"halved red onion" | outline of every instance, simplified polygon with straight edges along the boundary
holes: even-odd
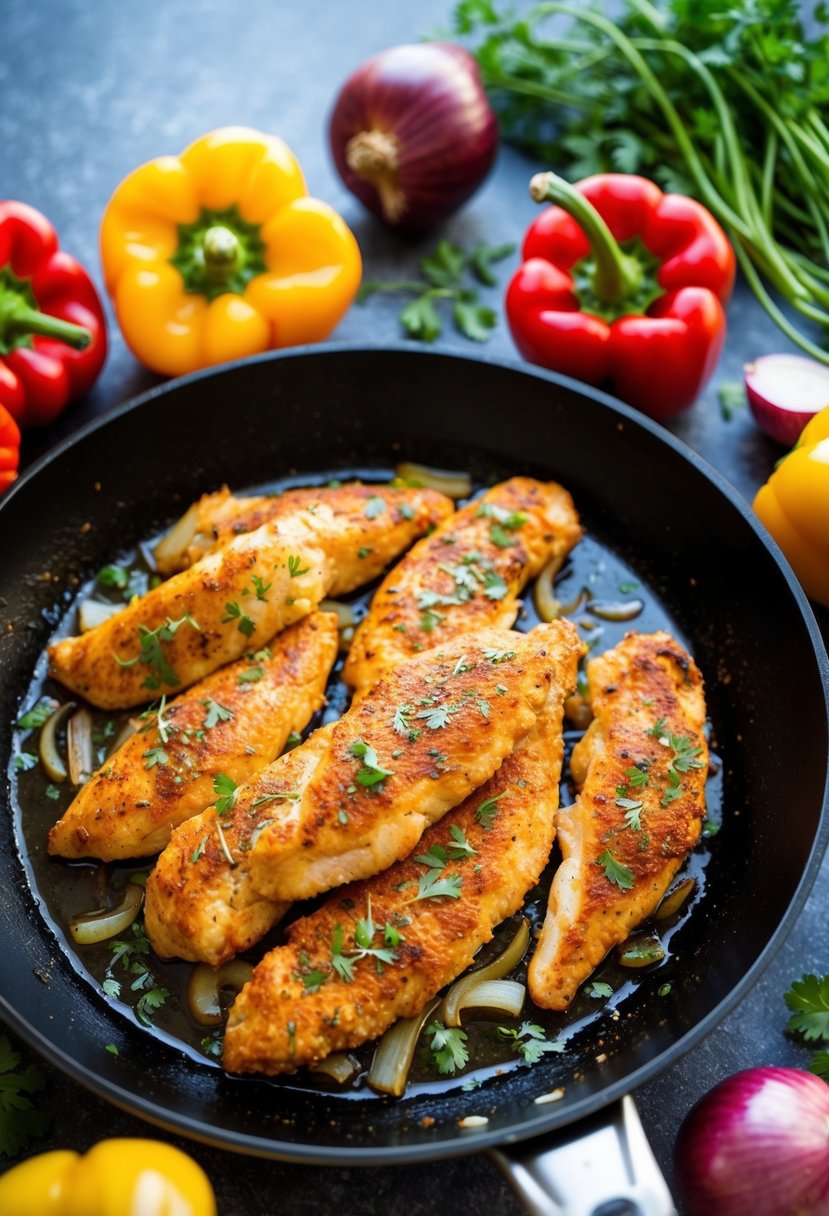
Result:
[[[826,1216],[829,1211],[829,1086],[814,1074],[790,1068],[760,1067],[737,1073],[714,1087],[697,1103],[681,1126],[676,1145],[676,1177],[689,1216],[805,1216]]]
[[[790,447],[795,444],[807,422],[824,407],[829,406],[829,368],[807,357],[795,354],[773,354],[760,357],[744,366],[744,380],[750,408],[760,428],[775,441]]]
[[[330,141],[335,165],[346,186],[374,213],[390,226],[415,231],[428,230],[461,205],[478,188],[492,165],[498,145],[497,121],[486,96],[475,59],[463,48],[447,43],[433,42],[392,47],[365,61],[345,82],[336,100],[330,121]]]

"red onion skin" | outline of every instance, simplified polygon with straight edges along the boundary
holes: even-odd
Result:
[[[345,82],[332,110],[329,135],[335,165],[346,186],[377,216],[395,228],[419,233],[435,226],[468,199],[480,185],[493,164],[498,145],[498,128],[473,57],[462,48],[448,43],[425,43],[393,47],[366,60]],[[402,213],[395,219],[386,214],[378,187],[353,171],[346,162],[346,146],[356,134],[376,130],[393,136],[397,140],[399,161],[395,179],[404,200]]]
[[[829,1216],[829,1085],[812,1073],[781,1067],[761,1067],[739,1072],[716,1086],[695,1105],[680,1128],[676,1148],[676,1179],[688,1216]]]

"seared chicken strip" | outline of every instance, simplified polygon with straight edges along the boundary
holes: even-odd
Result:
[[[160,572],[172,575],[231,542],[236,536],[259,529],[264,523],[281,521],[325,505],[336,519],[343,549],[343,566],[335,571],[326,593],[336,597],[378,577],[385,567],[418,537],[452,513],[453,501],[436,491],[350,483],[342,486],[289,489],[278,495],[234,497],[227,487],[198,499],[156,547],[155,557]],[[387,526],[380,534],[370,520],[383,517]],[[354,569],[354,558],[361,564]]]
[[[524,586],[553,558],[563,559],[580,538],[582,529],[570,495],[559,485],[518,477],[497,485],[444,521],[434,532],[416,544],[401,562],[388,574],[374,596],[369,613],[357,628],[342,675],[360,695],[373,685],[386,669],[422,650],[449,642],[463,633],[487,627],[508,628],[515,622],[520,605],[517,598]]]
[[[485,781],[532,726],[546,700],[555,669],[558,626],[540,625],[528,635],[505,630],[482,630],[435,649],[390,670],[361,702],[336,723],[327,753],[302,793],[258,837],[250,858],[252,884],[260,893],[275,900],[307,898],[343,883],[375,874],[412,851],[425,829]]]
[[[561,624],[551,646],[555,670],[548,697],[535,724],[491,779],[425,833],[416,853],[369,880],[350,885],[327,900],[323,906],[287,929],[288,944],[268,952],[231,1008],[225,1040],[224,1066],[234,1072],[286,1073],[318,1062],[333,1051],[354,1047],[380,1034],[398,1018],[414,1016],[441,988],[462,973],[499,923],[518,910],[546,864],[553,840],[562,752],[562,708],[564,696],[574,687],[581,646],[573,626]],[[428,894],[436,882],[446,894]]]
[[[147,713],[143,724],[80,789],[70,807],[49,833],[48,852],[70,858],[95,857],[112,861],[157,853],[168,843],[173,828],[215,802],[214,780],[221,774],[235,784],[242,784],[281,753],[291,733],[301,731],[324,701],[327,678],[338,653],[337,617],[330,613],[314,612],[278,636],[270,647],[219,670],[158,710]]]
[[[156,952],[218,964],[252,943],[251,924],[267,926],[267,909],[382,870],[412,850],[425,829],[489,778],[534,723],[548,695],[565,626],[539,626],[530,634],[491,630],[399,665],[356,707],[260,772],[220,813],[212,809],[178,827],[146,885],[146,928]]]
[[[544,1008],[565,1010],[581,984],[608,952],[654,911],[677,870],[698,838],[704,813],[708,752],[703,730],[706,713],[700,671],[681,646],[665,632],[648,635],[629,633],[621,643],[587,663],[588,696],[595,718],[573,751],[571,771],[580,792],[575,802],[558,813],[558,833],[563,859],[553,879],[544,927],[529,969],[529,989],[535,1003]]]
[[[384,561],[424,531],[442,508],[442,496],[426,491],[409,491],[410,498],[389,510],[380,494],[367,501],[359,519],[351,512],[336,517],[331,507],[321,502],[239,536],[135,601],[88,633],[56,642],[49,649],[51,675],[101,708],[125,708],[186,687],[251,649],[266,644],[276,633],[311,612],[331,589],[353,589],[373,573],[364,550],[382,549]]]

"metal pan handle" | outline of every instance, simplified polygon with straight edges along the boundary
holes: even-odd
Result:
[[[547,1136],[500,1147],[491,1156],[522,1200],[530,1216],[676,1216],[676,1208],[646,1137],[633,1099],[627,1097],[573,1126]]]

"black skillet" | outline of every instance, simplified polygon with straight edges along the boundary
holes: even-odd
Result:
[[[88,577],[121,551],[169,523],[195,496],[226,481],[234,487],[255,486],[294,473],[391,467],[403,457],[497,477],[516,472],[558,479],[569,487],[592,534],[631,565],[687,640],[706,676],[709,708],[724,766],[724,827],[712,851],[705,903],[683,929],[683,967],[675,971],[670,999],[659,999],[645,984],[624,1003],[623,1031],[599,1021],[579,1045],[578,1073],[560,1101],[541,1104],[533,1099],[561,1083],[560,1060],[520,1069],[477,1092],[422,1093],[410,1100],[353,1099],[225,1076],[219,1069],[195,1065],[173,1046],[128,1023],[78,978],[42,917],[17,850],[7,783],[0,812],[1,911],[0,1010],[5,1021],[60,1068],[107,1099],[169,1129],[242,1152],[309,1163],[392,1164],[490,1149],[517,1174],[531,1211],[557,1211],[544,1196],[540,1154],[554,1131],[608,1126],[620,1118],[620,1099],[701,1039],[753,984],[803,907],[827,841],[827,659],[807,603],[775,548],[729,486],[661,428],[599,393],[534,369],[408,349],[329,347],[266,356],[162,385],[87,428],[38,463],[0,506],[0,659],[0,755],[7,766],[21,695],[62,608],[73,596],[72,576]],[[670,1211],[669,1200],[619,1182],[644,1213]],[[474,1129],[457,1126],[464,1117],[485,1113],[489,1122]],[[117,1058],[101,1050],[111,1041],[122,1047]]]

